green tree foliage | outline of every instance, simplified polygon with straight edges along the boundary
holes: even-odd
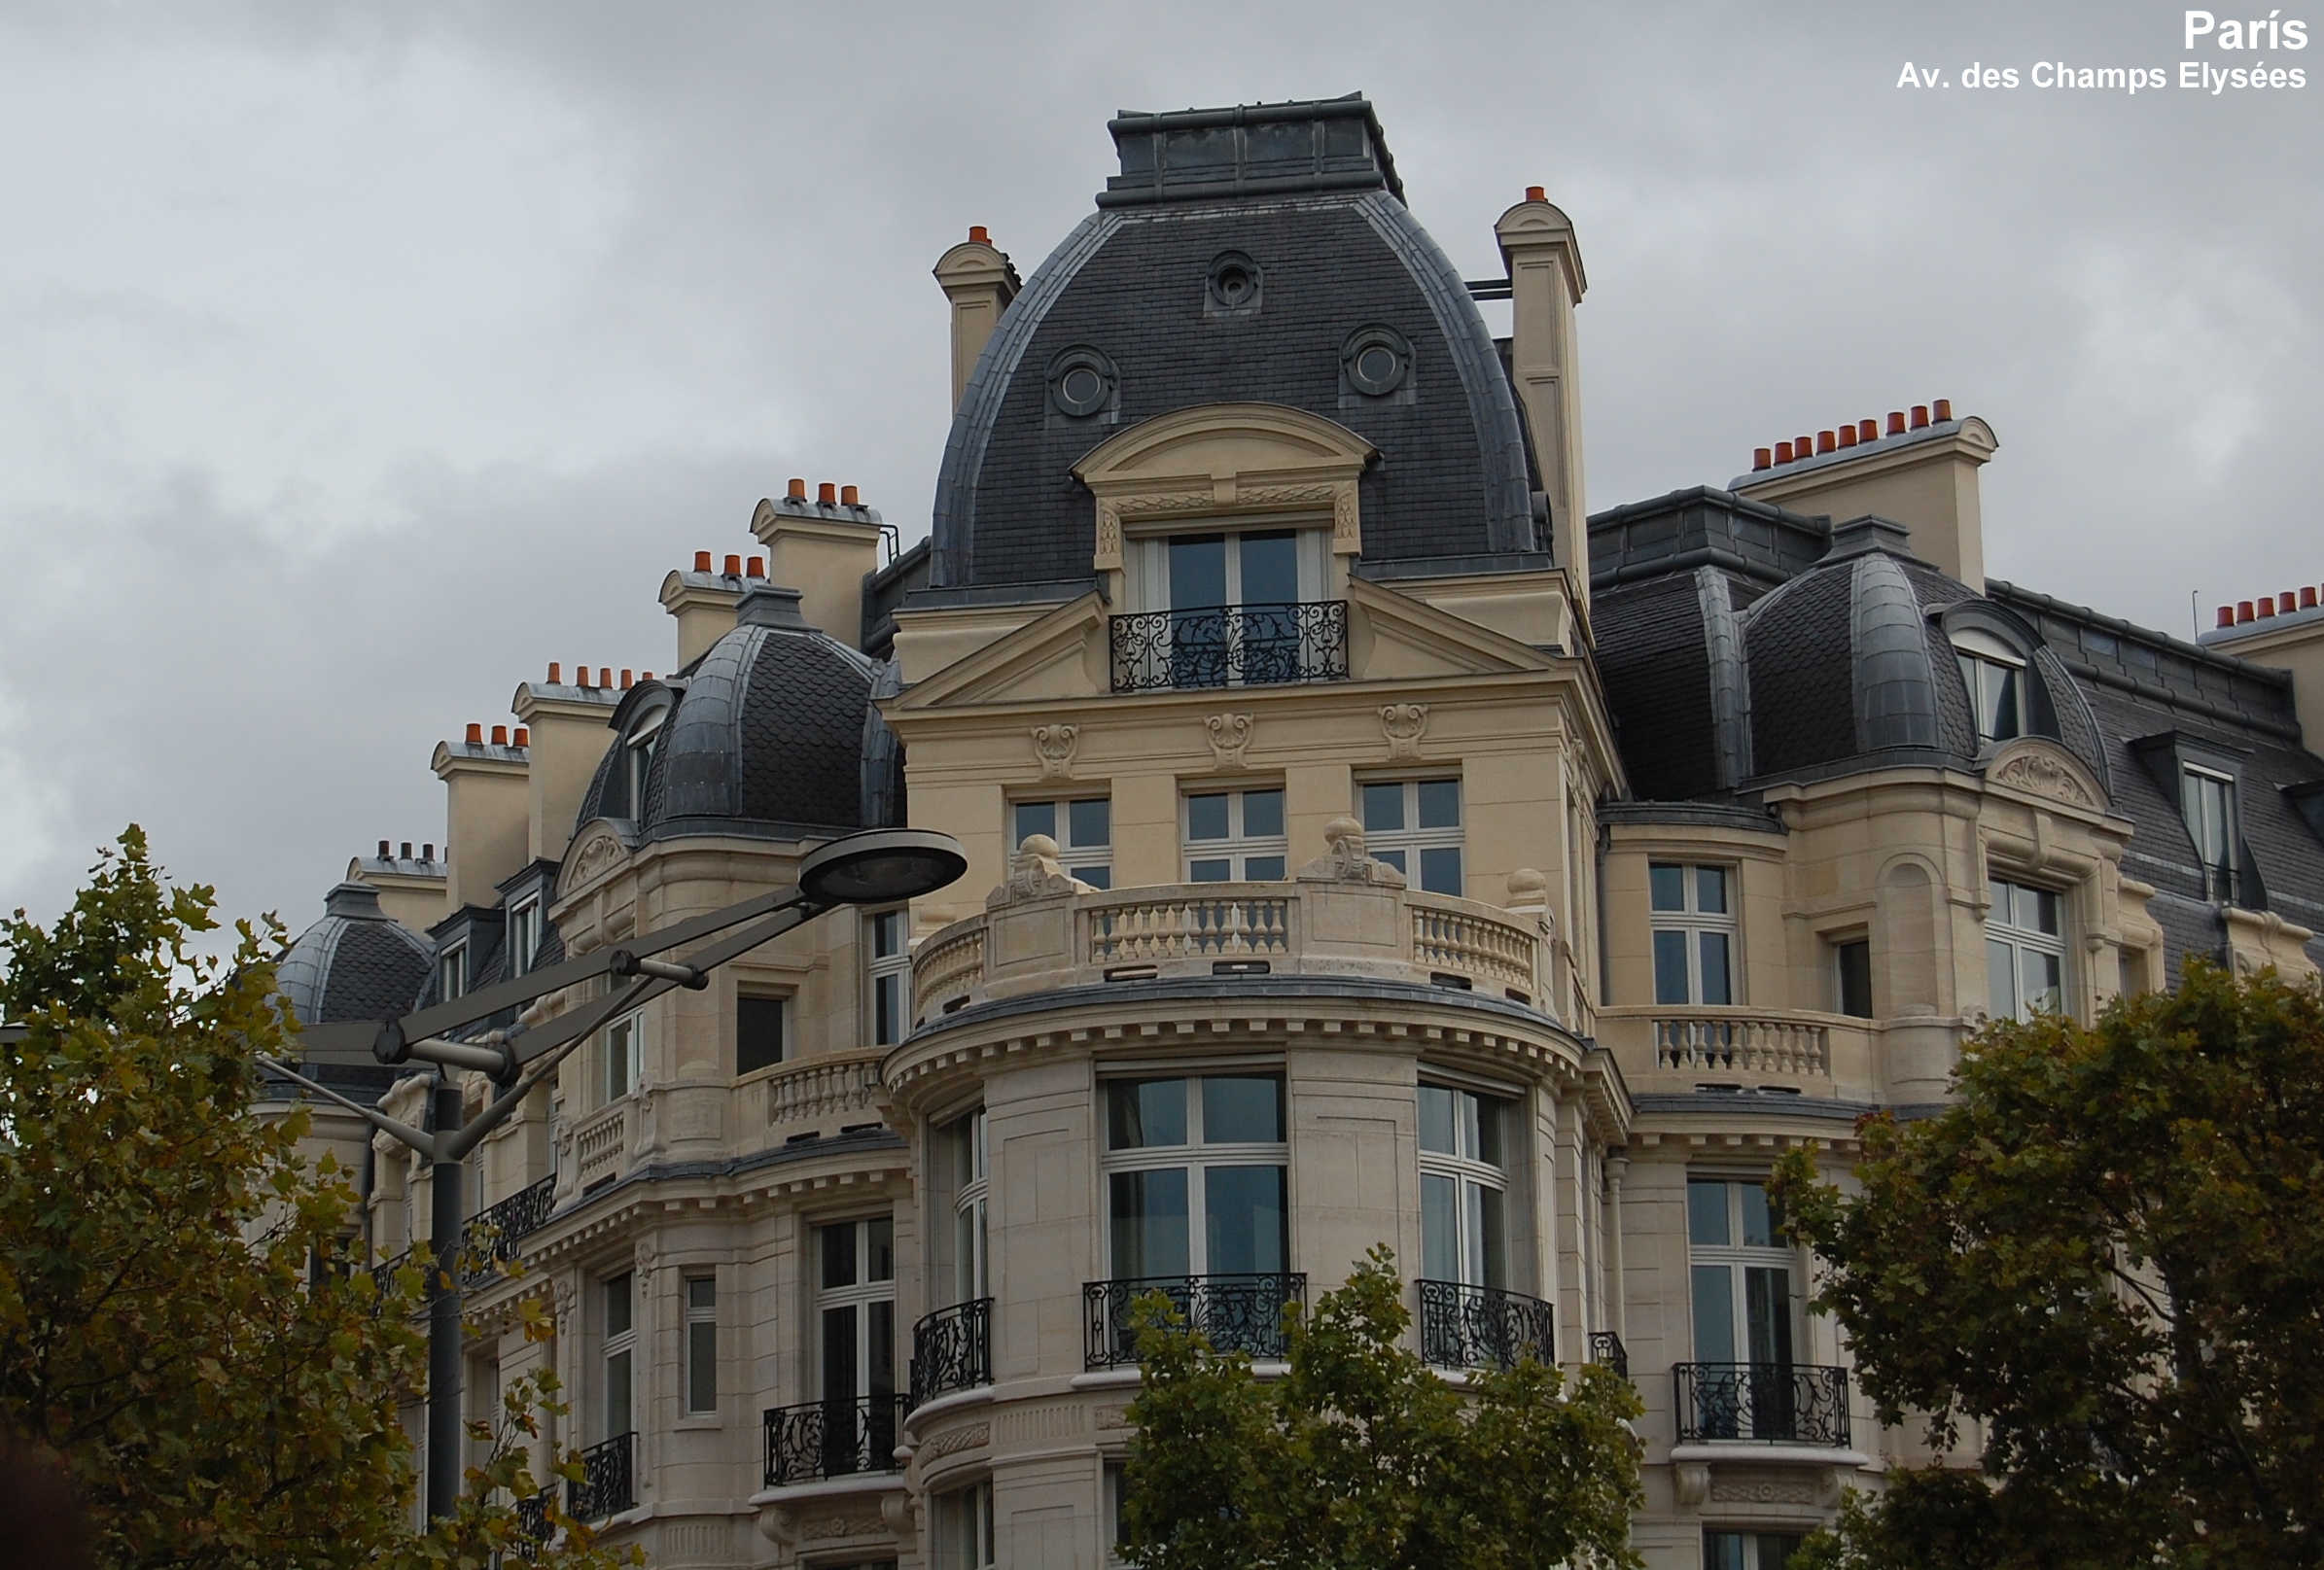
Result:
[[[295,1053],[264,952],[279,946],[280,927],[239,924],[232,959],[203,958],[195,941],[218,927],[210,888],[167,886],[133,825],[98,865],[69,913],[45,929],[19,912],[1,926],[0,1015],[26,1030],[0,1058],[0,1424],[37,1451],[60,1456],[78,1488],[96,1563],[110,1567],[485,1566],[497,1550],[516,1550],[565,1570],[620,1562],[575,1530],[537,1552],[518,1535],[514,1510],[488,1499],[535,1492],[526,1448],[555,1389],[519,1380],[458,1517],[419,1537],[408,1529],[414,1468],[397,1408],[417,1393],[425,1355],[410,1316],[426,1287],[424,1268],[404,1269],[383,1292],[368,1271],[336,1269],[357,1203],[342,1171],[299,1157],[306,1114],[257,1116],[257,1054]]]
[[[1323,1297],[1313,1316],[1288,1315],[1288,1375],[1259,1380],[1245,1356],[1217,1354],[1154,1294],[1138,1308],[1145,1383],[1127,1414],[1138,1430],[1129,1454],[1123,1514],[1130,1559],[1146,1570],[1585,1570],[1638,1564],[1628,1545],[1629,1516],[1640,1504],[1635,1442],[1624,1423],[1642,1410],[1632,1387],[1603,1367],[1588,1366],[1568,1391],[1558,1373],[1528,1358],[1510,1371],[1473,1376],[1463,1392],[1446,1381],[1400,1343],[1410,1320],[1391,1254],[1378,1248],[1343,1287]]]
[[[1989,1027],[1965,1048],[1950,1105],[1920,1122],[1868,1121],[1855,1196],[1818,1182],[1805,1154],[1788,1159],[1778,1180],[1793,1227],[1830,1269],[1816,1304],[1847,1327],[1863,1383],[1889,1421],[1921,1413],[1949,1467],[1892,1475],[1884,1499],[1858,1503],[1809,1552],[1820,1567],[2285,1567],[2324,1563],[2324,998],[2315,987],[2290,988],[2271,972],[2245,982],[2192,959],[2179,989],[2117,1003],[2091,1029],[2055,1016]]]

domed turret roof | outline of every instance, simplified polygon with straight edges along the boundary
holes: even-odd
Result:
[[[336,885],[326,897],[326,914],[298,937],[277,966],[277,987],[303,1025],[381,1020],[411,1009],[430,978],[434,956],[430,942],[384,915],[375,890],[365,883],[349,882]]]

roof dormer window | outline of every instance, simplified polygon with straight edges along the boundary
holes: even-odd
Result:
[[[2218,904],[2237,903],[2237,835],[2236,782],[2226,774],[2193,765],[2183,767],[2181,776],[2183,816],[2203,875],[2206,897]]]
[[[1977,629],[1963,628],[1952,634],[1955,654],[1967,693],[1980,747],[2025,735],[2025,658],[1993,636]]]
[[[645,813],[647,783],[667,710],[657,712],[642,720],[626,741],[623,760],[624,778],[629,816],[634,820],[642,820]]]

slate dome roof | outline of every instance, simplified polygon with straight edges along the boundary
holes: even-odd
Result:
[[[364,883],[349,882],[336,885],[326,897],[326,914],[297,938],[277,966],[277,988],[304,1026],[385,1019],[411,1009],[431,977],[435,953],[427,940],[386,916],[379,905],[376,890]]]

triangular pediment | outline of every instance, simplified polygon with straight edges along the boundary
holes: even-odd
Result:
[[[1360,680],[1425,680],[1545,671],[1554,667],[1554,657],[1504,635],[1377,583],[1354,577],[1349,582],[1352,676]]]
[[[1062,605],[915,684],[894,702],[894,711],[903,715],[933,709],[1094,698],[1109,690],[1106,602],[1093,592]]]

